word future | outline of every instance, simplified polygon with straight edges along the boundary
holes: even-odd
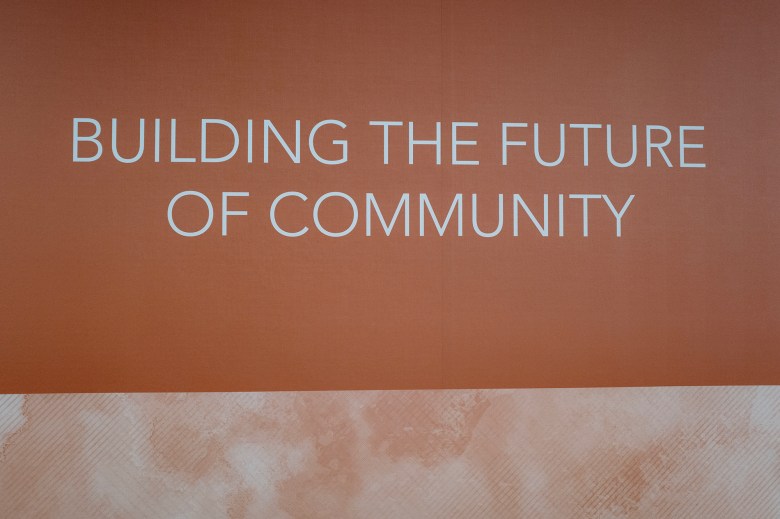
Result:
[[[334,119],[322,120],[313,125],[307,132],[308,146],[302,146],[301,120],[295,120],[294,129],[279,130],[272,120],[254,121],[250,119],[238,124],[221,119],[202,119],[195,133],[200,143],[200,153],[196,156],[182,156],[177,149],[177,120],[171,118],[166,124],[170,133],[163,131],[161,119],[154,119],[149,139],[146,122],[142,117],[138,124],[138,137],[128,151],[120,152],[118,144],[119,127],[117,118],[111,118],[110,131],[111,154],[116,162],[127,163],[139,162],[148,150],[147,140],[151,141],[154,162],[187,163],[220,163],[237,160],[252,164],[258,151],[264,164],[271,162],[271,150],[286,157],[282,159],[298,165],[306,152],[317,162],[327,165],[338,165],[348,162],[347,123]],[[635,123],[630,126],[631,153],[619,159],[613,149],[613,128],[611,124],[559,124],[559,136],[550,140],[557,145],[557,153],[543,158],[540,148],[540,125],[521,122],[502,122],[501,127],[501,165],[508,166],[511,154],[516,156],[519,147],[529,146],[537,163],[545,167],[555,167],[565,163],[567,134],[581,133],[583,149],[582,166],[588,166],[591,152],[591,137],[601,132],[605,133],[606,155],[611,165],[618,168],[624,168],[644,162],[646,167],[653,166],[653,158],[670,168],[675,164],[681,168],[705,168],[706,164],[686,158],[686,151],[704,148],[703,144],[690,141],[690,133],[704,130],[704,126],[679,126],[673,131],[669,126],[647,125],[640,131]],[[415,164],[415,150],[426,147],[435,149],[437,166],[442,164],[443,134],[441,121],[432,126],[399,121],[369,121],[368,125],[383,142],[383,164],[390,164],[390,148],[401,147],[407,153],[409,165]],[[73,118],[73,162],[95,162],[103,156],[102,125],[98,120],[89,118]],[[467,160],[462,156],[479,145],[474,135],[468,135],[480,125],[476,122],[453,122],[448,125],[449,135],[447,139],[451,152],[450,164],[456,166],[479,166],[479,160]],[[214,151],[208,137],[218,131],[232,141],[230,151]],[[331,134],[335,132],[342,137],[323,143],[317,134],[321,131]],[[673,157],[668,149],[675,139],[679,157]],[[135,131],[126,123],[123,130],[131,136]],[[262,142],[261,150],[256,150],[256,140]]]

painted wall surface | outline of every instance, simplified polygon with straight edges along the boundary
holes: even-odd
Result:
[[[780,176],[777,157],[780,128],[780,3],[772,1],[487,1],[137,2],[12,0],[2,3],[0,24],[0,518],[525,518],[780,518]]]
[[[71,2],[11,2],[2,18],[2,137],[0,295],[1,390],[5,392],[212,391],[771,384],[780,382],[780,318],[777,144],[778,129],[778,8],[776,2],[235,2]],[[310,200],[286,200],[278,217],[287,230],[310,226],[315,199],[334,190],[353,196],[361,212],[355,233],[336,239],[312,231],[296,239],[278,234],[269,223],[268,208],[279,193],[303,192]],[[177,157],[199,156],[201,119],[218,118],[233,122],[245,140],[247,119],[255,121],[253,163],[248,163],[243,145],[233,160],[221,163],[170,163],[170,120],[175,118]],[[193,189],[214,200],[217,222],[209,233],[188,239],[173,232],[165,217],[172,196]],[[411,237],[398,232],[365,236],[365,193],[374,193],[388,219],[403,193],[411,193]],[[455,194],[466,194],[463,237],[451,225],[443,235],[417,232],[418,193],[427,193],[442,219]],[[581,201],[567,198],[564,237],[558,236],[558,194],[607,193],[618,207],[635,193],[617,239],[614,218],[605,203],[591,201],[588,237],[583,237]],[[434,147],[419,146],[409,166],[405,128],[391,127],[388,165],[383,164],[382,128],[369,126],[369,120],[415,122],[415,139],[434,139],[436,122],[442,122],[442,164],[437,166]],[[73,162],[73,118],[94,118],[102,123],[103,158],[93,162]],[[316,142],[326,159],[340,156],[331,140],[349,138],[349,163],[336,166],[319,163],[308,151],[307,138],[314,123],[337,118],[348,128],[324,128]],[[544,238],[522,212],[517,237],[509,230],[514,192],[541,218],[544,194],[550,194],[551,234]],[[583,130],[566,126],[565,160],[553,169],[535,161],[532,124],[539,123],[539,156],[552,162],[559,152],[559,124],[602,124],[589,132],[588,167],[584,165]],[[272,135],[264,164],[262,122],[267,118],[290,143],[298,119],[303,130],[300,163],[294,163]],[[670,127],[669,168],[657,151],[646,167],[646,125]],[[490,230],[497,224],[497,195],[504,193],[505,232],[489,239],[471,231],[471,194],[478,194],[480,226]],[[450,122],[479,122],[479,128],[462,128],[458,138],[480,142],[461,149],[460,160],[480,160],[479,166],[451,165]],[[111,118],[117,118],[117,149],[128,158],[138,149],[139,118],[147,119],[146,150],[137,163],[125,164],[111,158]],[[230,199],[231,208],[249,211],[247,217],[231,217],[228,236],[219,234],[221,192],[249,192],[251,197]],[[626,169],[612,166],[606,153],[606,124],[612,125],[615,160],[630,159],[632,125],[638,125],[637,161]],[[349,205],[342,200],[323,205],[323,221],[338,231],[350,224]],[[183,228],[198,229],[206,211],[195,199],[177,209]],[[501,122],[529,123],[509,135],[529,145],[511,147],[503,167]],[[678,128],[704,126],[690,133],[686,161],[706,168],[680,168]],[[230,132],[212,130],[211,155],[230,152]],[[160,163],[154,160],[151,125],[161,118]]]

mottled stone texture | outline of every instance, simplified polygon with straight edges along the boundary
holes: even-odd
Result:
[[[780,518],[780,387],[693,387],[689,388],[637,388],[276,393],[0,395],[0,517],[15,518],[366,518],[544,517],[655,518]]]

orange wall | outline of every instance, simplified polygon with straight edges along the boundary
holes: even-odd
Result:
[[[778,129],[777,3],[691,2],[636,3],[612,2],[391,2],[227,4],[220,3],[18,2],[2,17],[0,153],[5,163],[0,178],[0,392],[189,391],[578,386],[779,384],[780,380],[780,326],[777,143]],[[538,210],[543,193],[606,193],[620,200],[636,193],[619,239],[614,236],[614,219],[604,208],[593,212],[590,237],[582,238],[574,204],[565,237],[542,238],[527,221],[520,236],[367,236],[286,238],[274,232],[266,216],[271,200],[285,190],[317,195],[338,190],[360,197],[371,191],[385,204],[396,203],[400,194],[425,192],[443,204],[455,193],[477,193],[487,201],[519,192]],[[338,118],[349,125],[349,164],[325,167],[304,153],[301,164],[291,164],[278,146],[267,166],[257,145],[254,163],[156,164],[149,152],[135,165],[110,161],[110,117],[121,119],[123,150],[133,150],[138,118],[178,119],[181,154],[196,154],[200,118],[272,120],[286,132],[298,118],[306,129],[321,119]],[[568,132],[566,163],[550,170],[535,163],[532,148],[513,150],[509,166],[501,167],[501,121],[540,122],[553,157],[559,123],[613,123],[620,157],[626,156],[630,124],[702,125],[703,150],[691,151],[692,160],[706,162],[706,169],[645,167],[642,146],[635,166],[619,171],[606,161],[604,131],[591,133],[590,165],[582,167],[582,133]],[[411,167],[401,152],[382,165],[381,131],[366,124],[371,119],[414,121],[422,133],[437,121],[479,121],[479,147],[466,154],[482,162],[476,169],[448,166],[449,146],[443,146],[444,165],[435,166],[431,150],[420,150]],[[217,199],[222,191],[248,191],[248,217],[231,220],[231,235],[182,238],[171,231],[164,216],[171,197],[191,188]],[[104,123],[104,158],[89,164],[71,162],[73,117],[94,117]],[[485,202],[485,222],[495,221],[495,202]],[[676,138],[669,156],[677,163]]]

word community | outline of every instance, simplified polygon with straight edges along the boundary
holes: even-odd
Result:
[[[604,194],[568,194],[523,196],[519,194],[477,195],[455,194],[451,201],[440,204],[433,203],[425,192],[414,195],[403,193],[398,202],[381,206],[374,193],[366,193],[364,198],[351,196],[342,192],[328,192],[315,199],[294,190],[275,196],[266,213],[275,232],[285,237],[294,238],[317,233],[334,239],[353,235],[401,235],[407,237],[412,236],[412,221],[416,224],[415,235],[462,236],[467,232],[479,237],[492,238],[502,234],[550,236],[562,237],[576,225],[576,235],[589,236],[591,219],[594,213],[601,213],[596,220],[603,227],[605,221],[611,222],[607,231],[617,237],[622,237],[623,220],[636,195],[617,197]],[[183,191],[172,198],[168,206],[167,215],[170,228],[179,235],[186,237],[200,236],[214,230],[215,202],[199,191]],[[223,192],[219,201],[221,217],[221,236],[228,236],[230,221],[236,217],[245,217],[250,215],[245,198],[251,195],[247,192]],[[176,221],[176,205],[182,201],[205,205],[207,216],[199,229],[183,229]],[[306,215],[303,219],[285,220],[281,214]],[[485,211],[488,215],[480,215],[478,210],[488,204],[497,204]],[[343,213],[346,209],[347,218],[333,218],[334,210]],[[471,206],[464,212],[464,205]]]

